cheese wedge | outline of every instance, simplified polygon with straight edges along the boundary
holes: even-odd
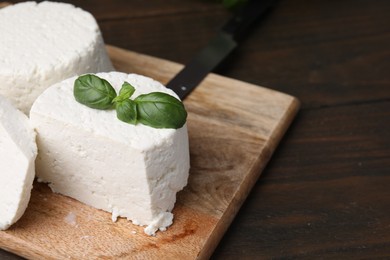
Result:
[[[107,55],[100,31],[95,19],[91,14],[69,4],[50,2],[42,2],[38,4],[34,2],[25,2],[0,8],[0,94],[9,98],[16,107],[27,114],[34,100],[49,86],[72,76],[91,72],[112,71],[113,67]]]
[[[1,187],[0,192],[0,230],[5,230],[13,224],[22,216],[26,209],[30,199],[30,195],[35,174],[34,163],[37,153],[37,149],[35,141],[35,133],[33,129],[30,125],[27,116],[12,106],[12,104],[5,98],[0,95],[0,183]]]
[[[73,87],[76,76],[49,87],[38,99],[31,108],[30,119],[38,134],[37,141],[39,149],[39,154],[37,160],[37,175],[41,181],[48,182],[53,191],[69,196],[89,205],[112,213],[112,220],[116,220],[118,216],[125,217],[131,220],[134,224],[146,226],[145,232],[152,236],[158,229],[163,230],[172,223],[173,216],[171,212],[174,206],[177,192],[187,184],[189,169],[189,153],[187,127],[186,125],[179,129],[156,129],[141,124],[133,125],[125,123],[117,119],[115,109],[107,110],[92,109],[77,102],[73,95]],[[144,76],[114,72],[96,74],[111,83],[118,93],[124,80],[128,82],[137,89],[131,99],[141,94],[157,91],[164,92],[176,96],[172,90],[166,88],[158,82]]]

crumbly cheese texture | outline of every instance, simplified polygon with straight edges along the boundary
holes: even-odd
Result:
[[[113,67],[106,52],[101,33],[95,19],[91,14],[69,4],[49,2],[42,2],[38,4],[34,2],[24,2],[0,9],[0,94],[9,98],[16,107],[27,114],[36,98],[49,86],[72,76],[92,72],[112,71]]]
[[[33,129],[30,125],[27,116],[12,106],[11,102],[0,95],[0,182],[1,186],[0,193],[0,230],[5,230],[17,221],[22,216],[26,209],[29,201],[35,173],[35,168],[34,163],[37,153],[37,149],[35,141],[35,133]]]
[[[189,158],[188,135],[186,125],[179,129],[156,129],[141,124],[131,125],[118,120],[115,109],[103,110],[92,109],[77,102],[73,95],[73,87],[76,76],[49,87],[37,100],[31,110],[30,119],[38,134],[37,141],[39,149],[39,154],[36,162],[37,166],[37,175],[42,181],[47,182],[53,191],[72,197],[86,204],[112,213],[113,222],[119,216],[127,218],[137,225],[147,226],[144,231],[151,236],[159,229],[163,230],[172,223],[173,216],[171,212],[176,200],[176,193],[182,189],[187,183],[189,168]],[[135,87],[136,91],[131,98],[135,99],[138,95],[156,91],[167,93],[176,97],[173,91],[166,88],[158,82],[143,76],[118,72],[95,74],[110,82],[118,93],[125,80]]]

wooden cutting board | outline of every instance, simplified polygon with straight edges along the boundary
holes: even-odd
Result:
[[[268,89],[221,76],[210,74],[198,88],[188,96],[184,103],[189,113],[188,120],[191,166],[188,186],[178,194],[177,202],[173,212],[175,216],[173,225],[165,232],[158,232],[155,237],[144,235],[142,227],[136,226],[124,219],[119,219],[116,223],[112,223],[110,214],[82,204],[75,200],[58,194],[53,194],[45,184],[35,183],[30,203],[23,217],[7,231],[0,231],[0,247],[19,255],[33,259],[113,259],[122,258],[151,259],[204,259],[210,256],[261,173],[299,108],[298,100],[288,95]],[[115,67],[120,71],[145,75],[165,83],[183,67],[179,64],[109,46],[108,50]]]

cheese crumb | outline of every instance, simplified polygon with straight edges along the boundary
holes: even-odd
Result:
[[[165,231],[168,226],[172,225],[173,221],[173,214],[169,212],[161,212],[158,217],[155,218],[152,223],[147,226],[144,230],[145,233],[151,236],[155,236],[155,232],[158,230],[163,231]]]
[[[77,224],[77,218],[75,213],[71,212],[69,212],[67,216],[64,218],[65,222],[71,225],[72,226],[77,226],[75,227],[79,226]]]

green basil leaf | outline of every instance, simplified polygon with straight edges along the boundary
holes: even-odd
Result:
[[[134,100],[137,105],[138,121],[143,124],[156,128],[172,128],[176,129],[180,128],[186,123],[187,113],[184,106],[182,102],[174,97],[168,94],[160,92],[152,92],[152,93],[141,95]]]
[[[116,106],[117,118],[124,122],[132,124],[136,124],[137,122],[137,108],[136,104],[133,100],[127,99],[124,100],[116,103]]]
[[[74,94],[75,98],[78,102],[87,106],[91,108],[100,109],[107,109],[112,107],[112,103],[114,99],[117,95],[114,89],[108,81],[97,76],[91,74],[87,74],[79,77],[75,80],[74,85]]]
[[[115,98],[114,98],[113,102],[120,102],[126,99],[129,99],[135,91],[135,89],[130,83],[126,82],[124,82],[120,91],[119,90],[119,95]]]

